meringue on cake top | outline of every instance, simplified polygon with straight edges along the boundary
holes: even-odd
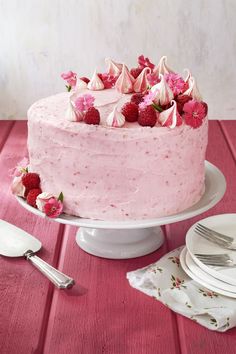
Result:
[[[30,170],[39,174],[42,191],[58,195],[62,190],[64,197],[64,212],[86,218],[105,220],[128,220],[151,219],[177,213],[197,203],[204,192],[205,168],[205,154],[208,138],[207,104],[202,101],[195,80],[190,73],[185,80],[166,65],[166,57],[162,57],[159,64],[155,65],[147,58],[141,55],[138,59],[138,66],[130,70],[125,64],[106,59],[108,68],[106,74],[95,71],[90,81],[87,77],[79,77],[71,71],[61,76],[67,81],[68,92],[58,94],[41,100],[32,105],[28,112],[28,145],[30,164]]]

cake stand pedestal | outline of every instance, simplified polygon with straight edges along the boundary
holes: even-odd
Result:
[[[190,208],[183,211],[177,214],[160,218],[146,220],[114,221],[104,221],[81,218],[74,216],[63,214],[59,217],[51,220],[61,223],[79,227],[76,237],[77,244],[85,251],[96,256],[113,259],[127,259],[142,256],[151,253],[160,247],[164,241],[164,236],[160,226],[184,220],[198,215],[208,210],[218,203],[225,193],[226,187],[226,182],[224,176],[219,169],[212,164],[206,161],[205,164],[205,191],[200,201]],[[23,198],[17,197],[18,202],[26,209],[35,214],[45,218],[45,214],[27,204]]]

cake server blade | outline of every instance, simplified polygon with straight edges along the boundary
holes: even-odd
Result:
[[[41,249],[42,245],[40,241],[28,233],[21,229],[5,221],[0,219],[0,253],[2,256],[13,257],[19,257],[23,256],[28,260],[38,269],[55,285],[59,288],[63,289],[72,287],[74,284],[74,280],[56,269],[34,254]]]

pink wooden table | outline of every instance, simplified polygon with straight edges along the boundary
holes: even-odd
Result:
[[[40,256],[76,280],[77,285],[69,291],[57,290],[35,269],[23,259],[8,259],[0,256],[0,354],[27,354],[31,353],[46,354],[87,354],[108,353],[133,354],[170,353],[200,354],[220,353],[230,354],[236,353],[236,328],[222,334],[210,331],[188,319],[174,313],[157,301],[130,287],[126,279],[126,272],[145,266],[157,260],[166,252],[184,243],[185,233],[192,223],[203,217],[225,212],[236,212],[236,121],[210,122],[209,145],[206,158],[221,169],[227,180],[227,191],[222,201],[210,211],[193,219],[166,226],[166,242],[159,250],[147,256],[129,260],[113,260],[101,259],[90,255],[79,249],[75,242],[76,228],[60,225],[52,221],[44,220],[31,214],[22,208],[10,194],[9,189],[11,178],[8,171],[26,154],[27,125],[25,121],[12,122],[0,121],[0,218],[10,222],[38,237],[42,242],[44,247],[40,252]]]

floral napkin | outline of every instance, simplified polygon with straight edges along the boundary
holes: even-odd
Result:
[[[235,326],[236,326],[236,299],[230,298],[213,292],[202,286],[190,278],[183,270],[180,263],[179,258],[180,253],[183,247],[180,247],[163,256],[159,261],[141,269],[127,273],[127,277],[131,286],[155,298],[174,311],[189,318],[198,323],[212,330],[223,332]]]

